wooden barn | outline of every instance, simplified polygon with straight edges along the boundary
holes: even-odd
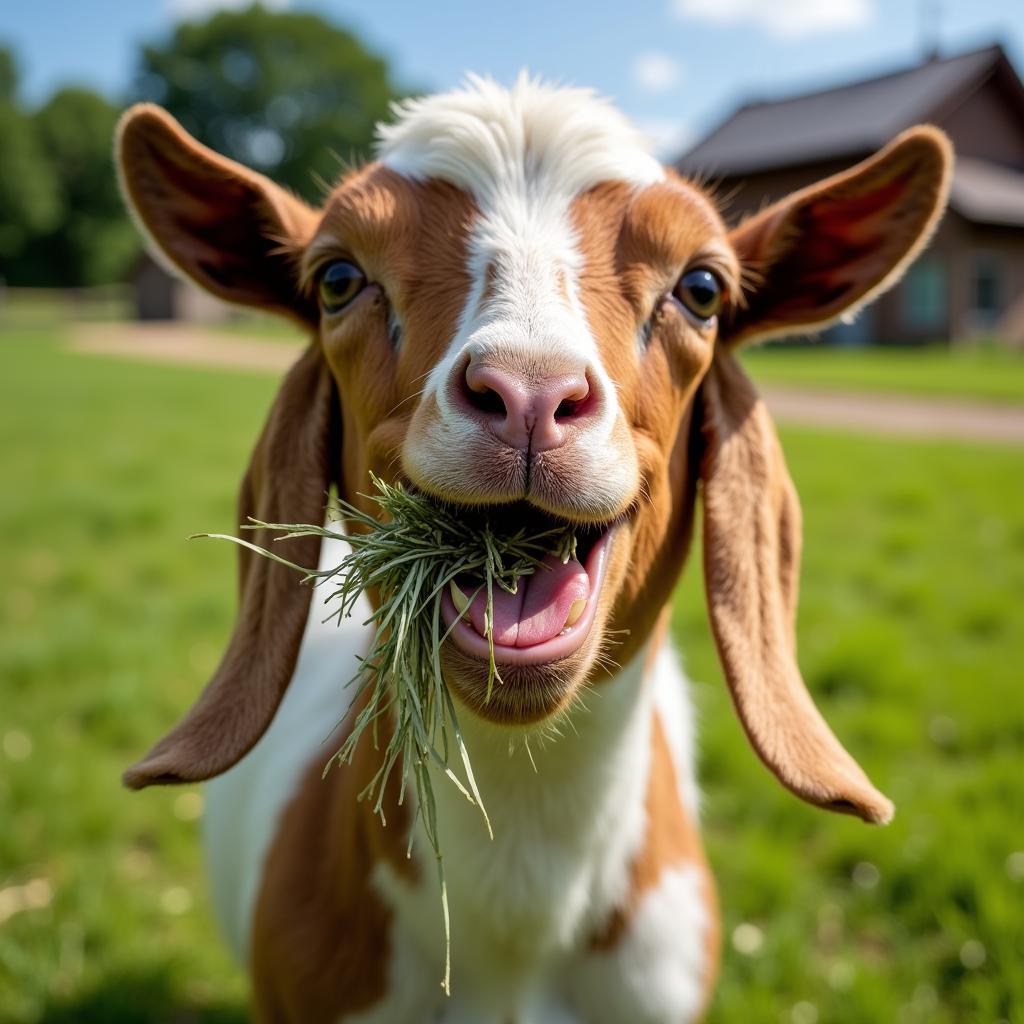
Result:
[[[135,318],[141,321],[181,320],[195,322],[217,322],[230,318],[232,313],[231,307],[205,292],[190,282],[172,275],[146,252],[142,252],[130,276]]]
[[[852,323],[829,331],[829,340],[845,344],[917,344],[935,341],[959,343],[994,337],[1016,346],[1024,345],[1024,85],[1000,45],[944,58],[935,57],[908,69],[824,90],[743,105],[676,162],[680,170],[717,184],[721,195],[728,198],[725,213],[731,221],[757,210],[766,202],[843,169],[869,155],[907,127],[925,121],[947,131],[958,153],[949,212],[931,245],[908,272],[904,280]]]

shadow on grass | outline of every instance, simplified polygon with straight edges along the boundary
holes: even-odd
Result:
[[[245,1007],[237,1003],[225,1003],[214,1000],[200,1004],[186,997],[169,973],[155,968],[112,975],[90,990],[65,1001],[56,1002],[45,1008],[37,1024],[247,1024],[248,1018]]]

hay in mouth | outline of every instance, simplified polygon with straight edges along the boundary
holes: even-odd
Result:
[[[351,763],[357,744],[368,729],[377,748],[381,727],[393,723],[378,770],[358,798],[373,800],[373,809],[386,825],[383,802],[389,777],[401,758],[400,803],[411,776],[416,789],[418,813],[436,858],[443,907],[446,960],[443,988],[450,990],[450,936],[446,887],[429,764],[433,763],[481,813],[490,836],[494,837],[461,733],[453,700],[442,675],[440,649],[461,618],[469,619],[488,645],[487,701],[501,678],[495,655],[495,622],[507,632],[515,608],[530,600],[528,593],[515,605],[523,580],[548,570],[553,576],[534,587],[533,607],[548,601],[540,627],[531,619],[532,640],[559,629],[558,616],[578,614],[570,592],[558,589],[558,573],[571,576],[608,528],[576,525],[521,502],[504,506],[454,507],[372,476],[377,493],[365,496],[381,509],[379,519],[340,499],[329,510],[330,525],[265,523],[254,520],[242,528],[279,531],[278,540],[310,535],[345,540],[351,549],[339,565],[324,569],[303,567],[243,539],[223,534],[202,535],[229,540],[302,573],[304,582],[334,587],[326,601],[338,603],[330,618],[348,617],[362,591],[375,589],[380,601],[367,623],[374,625],[375,637],[369,653],[347,685],[355,688],[353,703],[364,701],[341,747],[324,766],[325,775],[333,764]],[[442,600],[458,592],[459,613],[448,627],[442,618]],[[466,781],[460,779],[451,764],[451,747],[457,750]]]

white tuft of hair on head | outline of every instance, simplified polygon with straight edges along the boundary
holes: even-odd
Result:
[[[573,196],[603,181],[622,180],[642,187],[663,179],[664,169],[651,154],[641,133],[609,102],[588,89],[563,87],[545,82],[522,71],[509,89],[486,77],[469,74],[463,87],[446,93],[402,101],[394,105],[395,123],[377,125],[377,155],[383,164],[412,179],[439,178],[471,192],[483,207],[492,206],[504,195],[534,191]]]

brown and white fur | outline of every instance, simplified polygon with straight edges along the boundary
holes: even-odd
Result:
[[[485,701],[485,668],[467,647],[446,641],[443,663],[495,835],[490,841],[477,811],[442,777],[434,781],[449,893],[454,970],[450,998],[439,987],[444,958],[436,868],[422,834],[406,859],[409,828],[423,828],[390,791],[386,828],[357,795],[375,771],[380,753],[364,742],[351,765],[321,773],[347,727],[348,680],[369,643],[363,606],[338,628],[289,570],[242,552],[240,613],[219,671],[181,723],[125,776],[130,787],[210,779],[206,832],[215,908],[252,977],[257,1022],[420,1024],[676,1024],[700,1017],[715,979],[719,930],[714,889],[700,845],[688,686],[666,636],[667,606],[689,547],[698,493],[703,503],[703,547],[709,616],[735,706],[754,749],[783,784],[808,802],[881,823],[893,813],[814,708],[796,667],[794,629],[800,541],[800,510],[767,412],[733,355],[740,344],[829,325],[892,285],[928,239],[945,204],[951,158],[946,138],[929,126],[909,130],[869,161],[773,205],[730,231],[706,191],[653,161],[621,115],[586,91],[552,88],[523,77],[508,90],[476,78],[456,92],[404,104],[381,130],[377,161],[344,177],[319,211],[194,141],[164,111],[144,104],[124,115],[117,143],[123,190],[142,228],[170,264],[223,299],[274,311],[304,325],[313,340],[285,379],[242,484],[238,516],[278,522],[318,522],[329,487],[358,502],[372,470],[462,506],[525,501],[551,515],[604,530],[606,560],[583,620],[550,660],[509,657],[492,701]],[[477,407],[464,385],[473,366],[507,376],[526,395],[522,423]],[[335,259],[358,266],[366,284],[340,313],[318,307],[315,282]],[[726,297],[718,314],[700,320],[673,293],[691,267],[711,269]],[[535,395],[564,377],[586,397],[540,430]],[[304,564],[337,564],[342,543],[301,539],[290,554]]]

